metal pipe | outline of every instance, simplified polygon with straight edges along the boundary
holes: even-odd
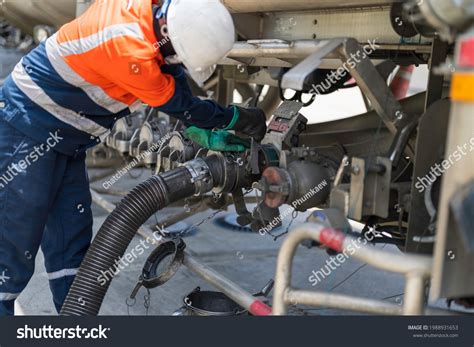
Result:
[[[414,272],[426,277],[430,275],[431,271],[432,261],[430,257],[413,255],[392,253],[378,249],[373,249],[372,247],[363,246],[353,254],[355,258],[377,268],[391,272],[405,274]],[[346,247],[351,241],[346,241],[343,246]],[[355,240],[357,239],[351,238],[351,239]]]
[[[368,239],[357,239],[335,230],[327,228],[315,223],[306,223],[292,231],[285,240],[282,245],[278,256],[275,283],[273,309],[274,315],[286,315],[288,303],[285,299],[291,290],[291,278],[293,259],[298,245],[303,241],[308,239],[316,241],[334,250],[347,254],[346,250],[354,249],[349,254],[355,258],[375,267],[388,271],[407,275],[407,288],[408,301],[404,307],[404,313],[420,312],[420,298],[421,300],[421,312],[423,309],[424,287],[420,285],[431,273],[432,261],[430,257],[414,255],[402,255],[375,249],[366,245]],[[318,296],[315,296],[313,304],[320,305]],[[380,301],[380,310],[385,309],[386,303]],[[354,298],[353,300],[365,300],[365,299]]]
[[[403,309],[405,315],[419,315],[423,314],[425,303],[425,294],[426,282],[425,278],[423,274],[411,273],[406,276],[405,292],[404,301],[404,311]]]
[[[247,310],[252,314],[258,316],[266,316],[271,314],[271,308],[262,302],[258,300],[248,292],[235,283],[225,277],[213,269],[202,263],[186,251],[183,263],[187,268],[221,291],[231,299]]]
[[[345,295],[331,293],[327,293],[315,291],[293,290],[288,289],[285,294],[285,302],[288,304],[316,305],[330,308],[376,314],[391,315],[401,315],[403,312],[401,306],[394,304],[377,300],[361,298],[357,298]]]
[[[323,307],[375,314],[392,315],[399,315],[404,314],[405,309],[398,305],[378,300],[362,298],[357,298],[345,295],[332,293],[326,293],[318,291],[290,290],[287,290],[285,296],[285,300],[287,304],[296,305],[315,305]],[[435,307],[426,307],[424,314],[437,316],[444,315],[455,316],[463,314],[461,312]],[[423,313],[419,312],[418,315]]]
[[[257,40],[253,41],[240,41],[235,43],[233,48],[228,55],[229,58],[255,58],[262,57],[269,58],[292,59],[299,59],[307,57],[323,47],[328,42],[323,40],[297,40],[293,41],[275,40]],[[327,57],[337,58],[336,53]]]
[[[310,40],[297,40],[293,41],[273,40],[249,40],[235,43],[233,48],[226,57],[217,64],[225,66],[237,66],[241,65],[252,66],[283,67],[290,68],[299,62],[310,56],[321,49],[321,44],[326,41]],[[379,44],[379,51],[388,50],[395,50],[399,52],[405,51],[410,52],[415,52],[419,54],[430,54],[431,50],[429,45],[401,45]],[[337,69],[342,65],[341,60],[333,52],[323,58],[318,68],[325,69]],[[377,65],[384,61],[379,59],[372,59],[373,64]],[[268,80],[265,84],[272,84]]]
[[[312,10],[338,8],[363,7],[370,7],[375,6],[388,5],[392,3],[392,0],[346,0],[342,1],[338,0],[319,0],[315,1],[301,0],[257,0],[220,0],[231,12],[238,13],[263,12],[286,11],[293,11]]]
[[[273,315],[283,315],[287,314],[287,305],[284,299],[286,295],[286,291],[291,287],[291,275],[294,255],[299,244],[306,239],[312,239],[319,240],[319,232],[324,228],[319,225],[314,225],[314,229],[312,231],[302,228],[296,231],[292,231],[283,242],[278,255],[277,262],[273,302]]]
[[[267,40],[259,40],[239,41],[235,43],[233,48],[226,57],[231,58],[246,58],[250,59],[261,58],[292,59],[303,59],[311,55],[322,48],[328,41],[326,40],[300,40],[288,41],[276,39],[269,39]],[[418,52],[430,53],[430,46],[426,45],[418,45],[398,46],[394,45],[380,44],[379,50],[387,49],[388,50],[414,50]],[[334,52],[325,57],[328,59],[340,59]]]

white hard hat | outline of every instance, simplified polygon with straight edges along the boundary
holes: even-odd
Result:
[[[235,29],[232,17],[224,5],[218,0],[167,0],[168,4],[166,19],[168,35],[179,60],[185,65],[193,79],[199,84],[201,84],[211,77],[219,61],[226,56],[233,47],[235,40]]]

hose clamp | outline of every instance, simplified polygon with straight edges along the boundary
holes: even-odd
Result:
[[[184,164],[184,165],[191,175],[191,181],[195,186],[195,196],[200,196],[212,190],[214,185],[213,179],[209,168],[206,162],[201,158],[197,158],[195,159]]]
[[[184,250],[186,246],[182,239],[178,239],[176,240],[169,240],[159,245],[151,254],[148,258],[143,268],[142,273],[137,284],[131,294],[129,299],[134,300],[140,288],[144,287],[148,289],[152,289],[160,286],[166,283],[173,277],[180,267],[184,258]],[[164,270],[159,273],[160,266],[165,259],[170,258],[172,259]]]

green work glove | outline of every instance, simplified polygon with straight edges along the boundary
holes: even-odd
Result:
[[[198,128],[193,126],[186,129],[186,133],[187,137],[193,141],[201,146],[209,149],[213,151],[222,152],[242,152],[249,148],[250,144],[248,140],[245,140],[238,137],[225,130],[210,130]]]

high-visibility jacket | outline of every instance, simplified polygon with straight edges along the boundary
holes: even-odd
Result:
[[[204,128],[223,127],[230,123],[234,115],[234,108],[224,108],[214,103],[193,97],[187,84],[183,70],[179,67],[166,66],[154,33],[152,0],[101,0],[95,2],[82,16],[67,24],[21,60],[3,86],[3,97],[6,102],[5,108],[0,112],[5,120],[31,138],[44,142],[53,133],[59,130],[64,140],[55,149],[70,155],[81,151],[101,141],[109,132],[116,120],[133,112],[143,103],[159,108],[175,117]]]

